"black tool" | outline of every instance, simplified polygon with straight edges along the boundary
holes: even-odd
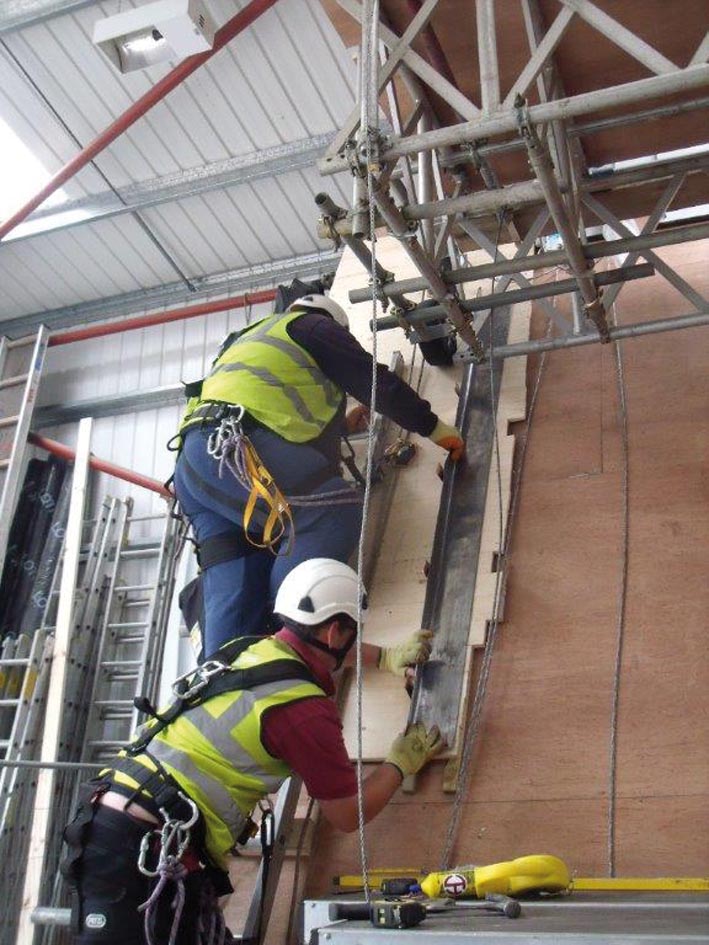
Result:
[[[432,900],[426,906],[427,911],[433,913],[441,913],[458,908],[462,910],[478,911],[503,915],[508,918],[517,918],[521,913],[521,905],[516,899],[500,894],[488,893],[484,900],[462,900],[456,899]]]
[[[391,878],[382,880],[380,887],[382,894],[386,897],[399,897],[409,895],[413,886],[418,886],[418,881],[416,877],[403,877],[399,878]]]
[[[357,903],[335,903],[330,905],[329,913],[332,920],[343,919],[369,919],[374,927],[402,929],[419,925],[426,917],[427,911],[423,904],[415,900],[397,901],[376,900],[369,903],[365,902]]]

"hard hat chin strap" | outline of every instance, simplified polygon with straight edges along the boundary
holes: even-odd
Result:
[[[335,658],[336,662],[334,669],[336,671],[341,667],[346,657],[356,640],[357,636],[357,626],[353,627],[347,641],[343,646],[335,648],[310,635],[310,628],[301,625],[297,628],[292,628],[298,637],[311,646]]]

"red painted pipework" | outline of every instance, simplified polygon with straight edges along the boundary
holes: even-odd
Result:
[[[0,240],[4,239],[15,227],[24,220],[52,194],[92,160],[103,150],[178,85],[277,2],[277,0],[254,0],[216,32],[212,49],[190,57],[184,60],[131,106],[88,145],[66,164],[36,195],[0,226]]]
[[[276,290],[265,290],[260,292],[250,293],[240,296],[218,300],[118,321],[95,325],[86,328],[52,334],[48,342],[49,347],[120,333],[135,329],[157,325],[226,310],[245,307],[249,305],[273,301],[276,296]]]
[[[155,492],[165,498],[172,498],[171,494],[161,482],[134,472],[125,468],[91,456],[88,462],[91,468]],[[63,444],[30,431],[28,441],[32,444],[45,450],[61,458],[71,462],[75,460],[77,453]]]

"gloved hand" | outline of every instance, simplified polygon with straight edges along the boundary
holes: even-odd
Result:
[[[444,449],[447,450],[453,462],[459,461],[464,455],[465,449],[465,445],[459,430],[454,426],[445,423],[439,419],[434,429],[429,437],[435,444]]]
[[[431,641],[433,634],[431,630],[422,629],[415,631],[400,644],[390,647],[382,646],[378,662],[378,668],[396,675],[403,675],[409,666],[425,662],[429,658],[432,646]]]
[[[427,731],[424,723],[420,722],[411,725],[406,732],[401,734],[395,739],[385,760],[399,769],[403,778],[417,773],[434,757],[443,749],[444,745],[438,726],[434,725]]]
[[[347,413],[345,419],[345,427],[348,434],[367,431],[370,418],[369,409],[362,404],[358,404]]]

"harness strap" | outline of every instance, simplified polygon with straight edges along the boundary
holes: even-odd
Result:
[[[260,638],[254,637],[240,637],[218,650],[194,670],[180,678],[173,687],[175,697],[164,712],[158,712],[145,697],[137,697],[134,701],[135,707],[153,718],[154,723],[146,725],[125,748],[127,755],[132,756],[145,752],[152,739],[188,709],[199,706],[209,699],[222,693],[254,688],[258,686],[292,679],[306,681],[319,686],[317,679],[308,667],[299,660],[284,658],[251,667],[232,669],[231,665],[241,653]]]

